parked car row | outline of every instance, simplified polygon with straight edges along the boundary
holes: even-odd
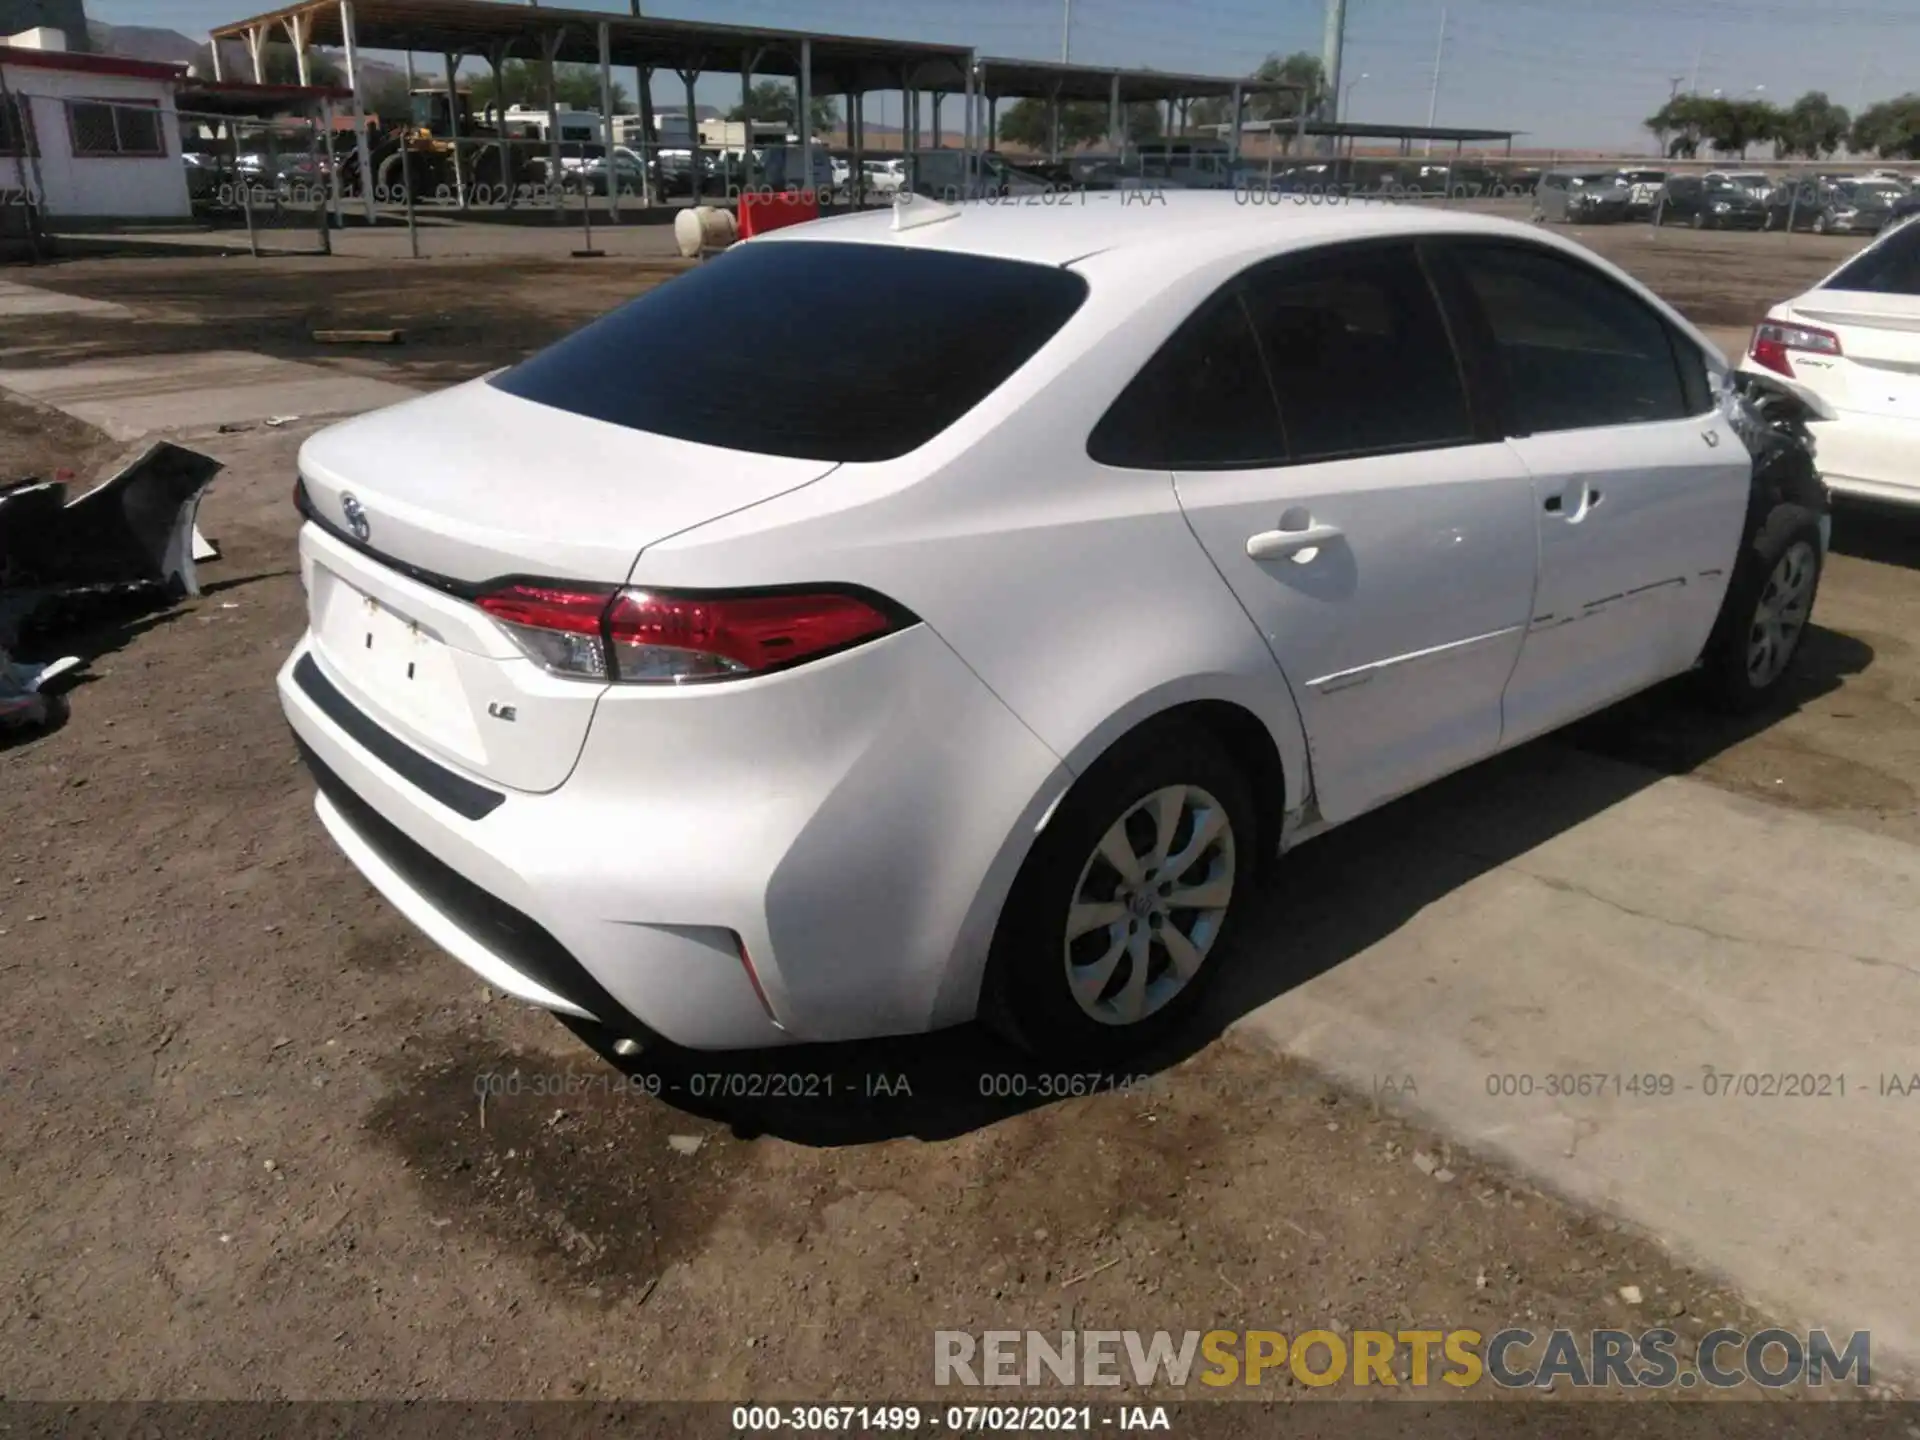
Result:
[[[1827,174],[1776,180],[1760,171],[1713,171],[1701,175],[1677,174],[1657,169],[1567,169],[1548,170],[1535,190],[1532,217],[1536,222],[1599,223],[1646,220],[1656,225],[1683,224],[1696,228],[1799,230],[1825,234],[1877,234],[1889,224],[1920,211],[1920,196],[1908,176],[1885,170],[1862,176]]]

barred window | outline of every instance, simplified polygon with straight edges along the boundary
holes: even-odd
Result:
[[[157,106],[151,102],[68,101],[67,108],[73,155],[78,156],[164,156],[168,153],[163,139]]]
[[[25,97],[0,97],[0,155],[17,157],[37,155],[30,107]]]

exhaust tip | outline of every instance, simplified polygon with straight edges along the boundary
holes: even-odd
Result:
[[[629,1058],[640,1055],[644,1048],[641,1042],[629,1037],[621,1037],[615,1041],[612,1047],[615,1054],[624,1057]]]

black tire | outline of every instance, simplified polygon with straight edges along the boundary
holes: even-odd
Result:
[[[1246,908],[1262,843],[1246,777],[1222,747],[1203,729],[1177,724],[1149,727],[1120,742],[1082,775],[1040,835],[1012,887],[992,943],[982,999],[982,1018],[1018,1046],[1050,1061],[1109,1064],[1153,1052],[1180,1026],[1220,968],[1237,913]],[[1147,797],[1173,786],[1191,787],[1218,803],[1229,829],[1231,863],[1215,839],[1182,878],[1194,886],[1201,862],[1215,866],[1214,886],[1230,869],[1231,891],[1197,971],[1162,1004],[1131,1024],[1096,1020],[1074,995],[1068,979],[1069,955],[1100,957],[1103,944],[1118,948],[1144,928],[1148,958],[1145,986],[1155,989],[1170,982],[1172,959],[1160,937],[1164,925],[1176,926],[1187,939],[1202,935],[1199,912],[1188,910],[1140,919],[1124,918],[1090,931],[1069,951],[1068,914],[1076,899],[1096,896],[1124,909],[1122,874],[1095,856],[1102,839]],[[1133,973],[1133,950],[1123,949],[1097,1005],[1116,1005]],[[1175,853],[1192,838],[1193,818],[1183,812],[1174,835]],[[1151,834],[1153,818],[1142,811],[1132,833]],[[1163,892],[1168,880],[1148,873]],[[1109,876],[1119,887],[1103,887]]]
[[[1775,698],[1791,673],[1813,612],[1824,561],[1818,517],[1802,505],[1776,504],[1742,548],[1719,617],[1702,658],[1701,679],[1707,701],[1723,711],[1743,715],[1763,708]],[[1763,603],[1771,604],[1778,593],[1779,573],[1788,555],[1800,546],[1806,547],[1803,557],[1811,568],[1797,625],[1786,642],[1786,655],[1759,679],[1750,667]]]

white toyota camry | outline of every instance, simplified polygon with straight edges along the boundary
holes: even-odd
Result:
[[[1819,482],[1763,485],[1717,390],[1726,362],[1694,328],[1632,280],[1575,245],[1496,219],[1387,206],[1271,208],[1197,192],[1152,205],[1115,191],[1066,207],[911,204],[779,231],[734,248],[505,371],[327,429],[300,452],[301,560],[311,624],[279,676],[283,704],[319,782],[317,813],[339,847],[401,912],[496,988],[639,1042],[713,1049],[915,1032],[983,1015],[1044,1053],[1110,1059],[1158,1039],[1216,971],[1257,863],[1431,780],[1694,667],[1734,705],[1772,694],[1806,627],[1823,559]]]
[[[1782,375],[1811,391],[1823,405],[1825,415],[1812,423],[1824,476],[1835,492],[1911,505],[1920,504],[1920,218],[1889,230],[1809,291],[1774,308],[1755,330],[1741,368],[1752,373]]]

